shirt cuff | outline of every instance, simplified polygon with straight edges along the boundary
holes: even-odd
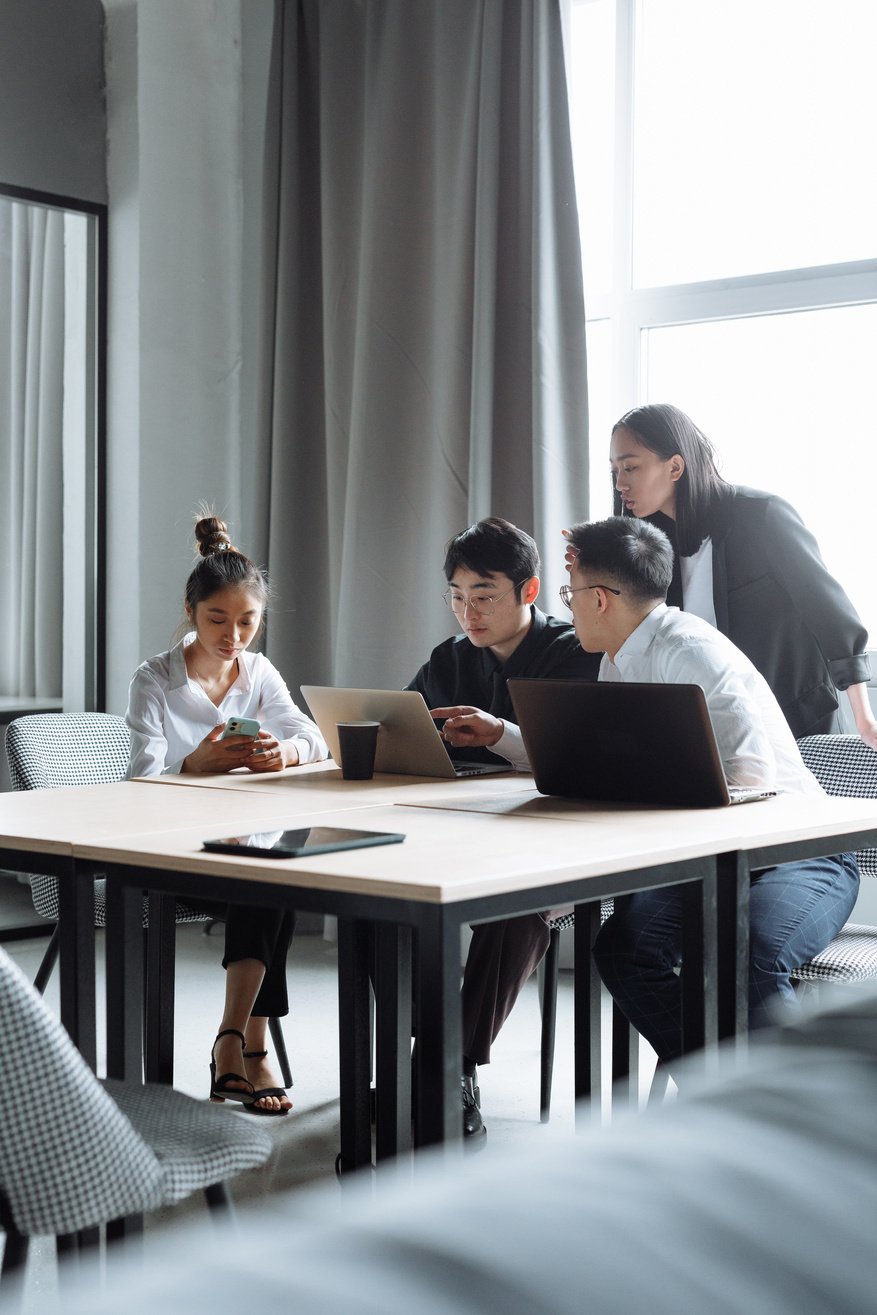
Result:
[[[530,767],[519,726],[502,719],[503,733],[498,742],[490,747],[491,751],[509,761],[517,772],[530,772]]]
[[[836,688],[843,691],[853,684],[867,683],[871,677],[871,666],[869,656],[864,654],[842,659],[830,660],[829,665],[831,676]]]

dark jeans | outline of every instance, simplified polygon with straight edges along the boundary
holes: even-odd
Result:
[[[778,1004],[794,1007],[796,1002],[790,973],[826,947],[844,925],[855,902],[859,884],[858,866],[853,853],[782,864],[752,877],[750,896],[749,1024],[754,1029],[772,1023]],[[674,970],[681,962],[682,897],[677,886],[632,895],[601,928],[593,952],[601,977],[630,1023],[649,1041],[662,1061],[671,1062],[682,1054],[681,979]]]

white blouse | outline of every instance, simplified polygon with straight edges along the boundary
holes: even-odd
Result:
[[[293,741],[302,764],[328,758],[328,748],[316,725],[296,706],[282,677],[264,655],[245,651],[238,656],[239,675],[217,708],[198,683],[188,677],[183,649],[195,638],[192,632],[170,651],[146,660],[135,672],[130,685],[126,721],[132,734],[128,778],[180,772],[183,761],[214,727],[233,716],[254,718],[280,741]]]
[[[695,614],[716,628],[717,624],[713,592],[713,554],[711,538],[707,537],[692,556],[679,557],[682,586],[683,607],[686,612]]]

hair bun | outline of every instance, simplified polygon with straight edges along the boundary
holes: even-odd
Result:
[[[207,516],[198,520],[195,526],[195,534],[198,551],[202,557],[207,557],[227,550],[236,551],[230,540],[226,524],[221,520],[213,516]]]

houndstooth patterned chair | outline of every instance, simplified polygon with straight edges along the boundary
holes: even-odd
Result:
[[[877,799],[877,752],[871,749],[856,735],[833,734],[802,738],[798,743],[803,760],[829,795]],[[793,972],[793,979],[804,983],[849,982],[877,978],[877,927],[848,923],[825,950]],[[870,848],[857,852],[861,875],[877,877],[877,849]]]
[[[0,1225],[6,1233],[1,1284],[25,1264],[30,1236],[72,1234],[177,1202],[203,1189],[210,1206],[230,1205],[224,1180],[263,1164],[271,1153],[272,1139],[253,1123],[161,1085],[135,1086],[96,1078],[69,1039],[67,1033],[7,954],[0,948],[0,1188]]]
[[[11,781],[15,790],[30,790],[109,783],[125,779],[129,758],[129,730],[123,719],[107,714],[86,713],[82,714],[37,714],[16,719],[7,728],[6,745]],[[56,877],[35,875],[31,877],[31,891],[35,909],[40,916],[57,920],[59,908]],[[47,949],[35,980],[38,990],[43,990],[57,959],[58,938],[57,929]],[[95,926],[106,926],[105,882],[98,880],[95,884]],[[204,922],[207,916],[177,901],[176,922]],[[144,905],[144,926],[147,920]]]

